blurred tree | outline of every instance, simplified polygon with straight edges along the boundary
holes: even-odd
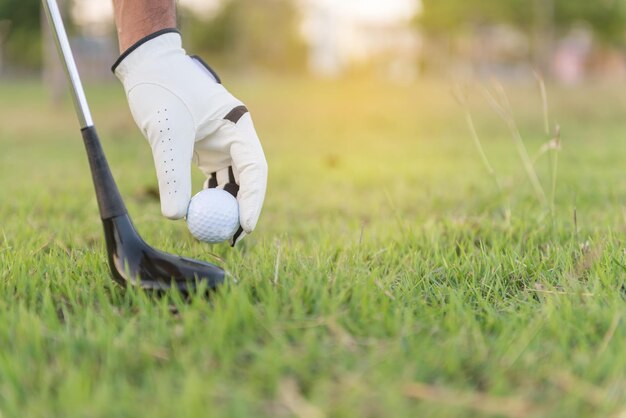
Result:
[[[39,69],[42,59],[41,46],[40,9],[40,0],[2,0],[0,3],[0,21],[7,22],[8,29],[4,43],[4,60],[12,65],[30,69]]]
[[[64,70],[58,55],[56,45],[53,38],[53,33],[48,22],[48,19],[42,7],[40,16],[42,32],[42,80],[49,94],[51,100],[53,104],[60,104],[66,92],[66,83]],[[56,1],[65,24],[67,21],[67,1],[63,0],[56,0]]]
[[[423,11],[419,18],[419,22],[422,28],[433,34],[441,34],[452,35],[459,34],[478,25],[498,23],[507,23],[522,27],[528,27],[532,21],[532,9],[529,5],[528,0],[501,0],[497,1],[487,0],[447,0],[443,1],[437,0],[422,0]]]
[[[293,70],[303,68],[305,60],[305,48],[299,34],[297,8],[292,0],[226,0],[217,13],[213,16],[204,18],[193,14],[189,11],[182,10],[182,26],[186,44],[191,52],[200,54],[210,61],[218,61],[225,65],[234,66],[241,69],[267,68],[275,70]]]
[[[594,32],[598,40],[608,45],[623,46],[626,40],[626,0],[593,1],[577,0],[555,0],[554,22],[558,29],[568,29],[573,24],[577,22],[585,22]]]
[[[458,34],[477,25],[485,24],[504,23],[513,25],[530,34],[539,27],[544,30],[548,27],[558,32],[565,32],[578,23],[586,23],[601,42],[614,45],[622,45],[626,40],[626,0],[591,1],[587,0],[481,0],[422,0],[423,12],[419,18],[420,26],[432,34]]]
[[[501,23],[514,26],[526,33],[531,41],[532,55],[534,62],[540,68],[544,66],[555,35],[569,31],[575,25],[583,23],[594,33],[596,40],[607,46],[623,46],[626,42],[626,0],[591,1],[587,0],[471,0],[422,0],[423,12],[418,19],[419,24],[428,34],[450,38],[471,32],[481,25],[489,25]]]

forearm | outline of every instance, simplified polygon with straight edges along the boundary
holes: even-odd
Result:
[[[175,0],[113,0],[115,19],[117,29],[120,52],[124,52],[137,41],[150,34],[162,29],[176,27],[176,21]]]

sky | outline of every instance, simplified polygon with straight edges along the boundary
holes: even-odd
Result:
[[[331,10],[336,14],[356,20],[375,23],[384,23],[407,20],[413,17],[420,9],[420,4],[419,0],[308,0],[307,2]]]
[[[410,19],[414,14],[420,11],[420,0],[300,0],[304,3],[314,4],[322,7],[332,9],[336,14],[352,16],[350,18],[369,22],[377,22],[384,23]],[[75,0],[75,8],[73,12],[74,17],[88,26],[96,28],[100,25],[107,24],[112,18],[112,2],[100,0]],[[219,0],[181,0],[177,2],[201,13],[210,13],[219,4]]]

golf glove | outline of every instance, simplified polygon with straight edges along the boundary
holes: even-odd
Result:
[[[188,56],[182,46],[181,35],[174,29],[165,29],[143,39],[123,53],[113,67],[114,73],[123,84],[133,118],[151,146],[158,180],[162,214],[170,219],[185,218],[191,197],[191,164],[193,160],[207,178],[204,187],[216,187],[224,189],[238,198],[241,227],[232,240],[232,245],[254,230],[261,212],[267,184],[267,163],[250,115],[244,104],[230,94],[221,84],[219,77],[197,56]]]

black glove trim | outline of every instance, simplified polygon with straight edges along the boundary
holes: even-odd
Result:
[[[148,35],[136,42],[120,55],[111,68],[112,72],[115,72],[116,69],[126,57],[143,44],[155,38],[164,34],[171,33],[176,33],[180,34],[180,31],[176,28],[167,28],[155,32],[149,35]]]
[[[238,194],[240,186],[236,183],[234,173],[232,167],[233,166],[229,166],[228,171],[229,175],[229,179],[228,183],[224,185],[224,190],[226,191],[232,195],[236,198]]]
[[[212,175],[208,181],[208,188],[216,188],[218,185],[217,177],[217,173],[215,172],[214,172],[210,174]]]
[[[241,105],[234,108],[222,119],[227,120],[235,124],[237,124],[241,117],[247,113],[248,113],[248,110],[246,106]]]
[[[243,232],[244,232],[242,227],[240,226],[236,233],[234,235],[232,239],[231,247],[234,247],[237,241],[237,240]]]
[[[192,55],[189,57],[195,60],[199,63],[208,71],[213,75],[218,83],[218,84],[222,84],[221,78],[219,76],[202,58],[197,55]]]

